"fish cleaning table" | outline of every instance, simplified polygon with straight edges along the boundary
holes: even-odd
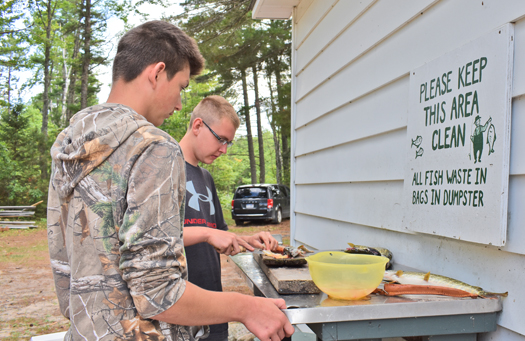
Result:
[[[370,300],[344,301],[330,299],[326,294],[302,294],[282,295],[277,292],[250,253],[242,253],[229,257],[238,267],[255,295],[271,298],[281,298],[285,300],[287,309],[283,310],[293,325],[306,324],[316,335],[318,340],[326,341],[339,340],[380,340],[384,338],[424,336],[423,340],[475,341],[477,333],[495,331],[497,327],[497,316],[502,307],[501,298],[487,299],[458,298],[430,295],[407,295],[396,297],[388,297],[375,294],[370,295]]]

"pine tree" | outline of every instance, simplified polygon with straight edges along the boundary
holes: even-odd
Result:
[[[38,139],[39,133],[37,127],[31,124],[31,118],[28,114],[24,112],[25,106],[19,102],[13,105],[13,109],[8,112],[4,112],[0,119],[0,157],[4,163],[0,175],[0,197],[3,205],[29,205],[38,201],[42,200],[45,195],[41,185],[38,154],[34,153],[34,149],[35,135]]]

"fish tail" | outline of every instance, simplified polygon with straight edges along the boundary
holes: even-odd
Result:
[[[508,292],[500,293],[489,292],[481,291],[479,294],[479,296],[483,297],[492,296],[497,296],[506,297],[508,296]]]

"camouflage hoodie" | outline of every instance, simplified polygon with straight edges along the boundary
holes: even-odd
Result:
[[[167,134],[154,126],[130,108],[119,104],[102,104],[82,110],[71,119],[70,126],[60,133],[51,150],[53,162],[48,201],[48,239],[51,262],[61,313],[72,322],[65,340],[193,340],[207,334],[208,328],[179,326],[148,319],[171,307],[184,293],[187,278],[186,259],[183,253],[182,229],[184,216],[185,184],[185,163],[178,143]]]

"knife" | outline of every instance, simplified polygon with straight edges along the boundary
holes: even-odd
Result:
[[[309,252],[305,253],[304,257],[310,256],[316,254],[320,252],[343,252],[346,250],[342,249],[331,249],[329,250],[312,250]],[[266,250],[256,249],[252,251],[251,251],[240,245],[241,253],[249,252],[253,254],[255,254],[264,255]],[[283,254],[284,250],[287,248],[294,249],[290,247],[277,246],[276,250],[271,251],[279,254]]]
[[[252,251],[249,250],[244,247],[244,246],[241,245],[239,246],[241,251],[239,252],[250,252],[253,254],[264,254],[264,250],[265,251],[267,250],[255,249]],[[271,252],[278,253],[283,253],[285,249],[285,247],[279,246],[278,245],[276,249],[271,251]]]
[[[243,246],[239,245],[241,246],[239,246],[241,251],[239,252],[243,253],[250,252],[248,253],[257,254],[262,254],[260,255],[264,254],[264,250],[259,249],[255,249],[252,251],[251,251],[247,249]]]

